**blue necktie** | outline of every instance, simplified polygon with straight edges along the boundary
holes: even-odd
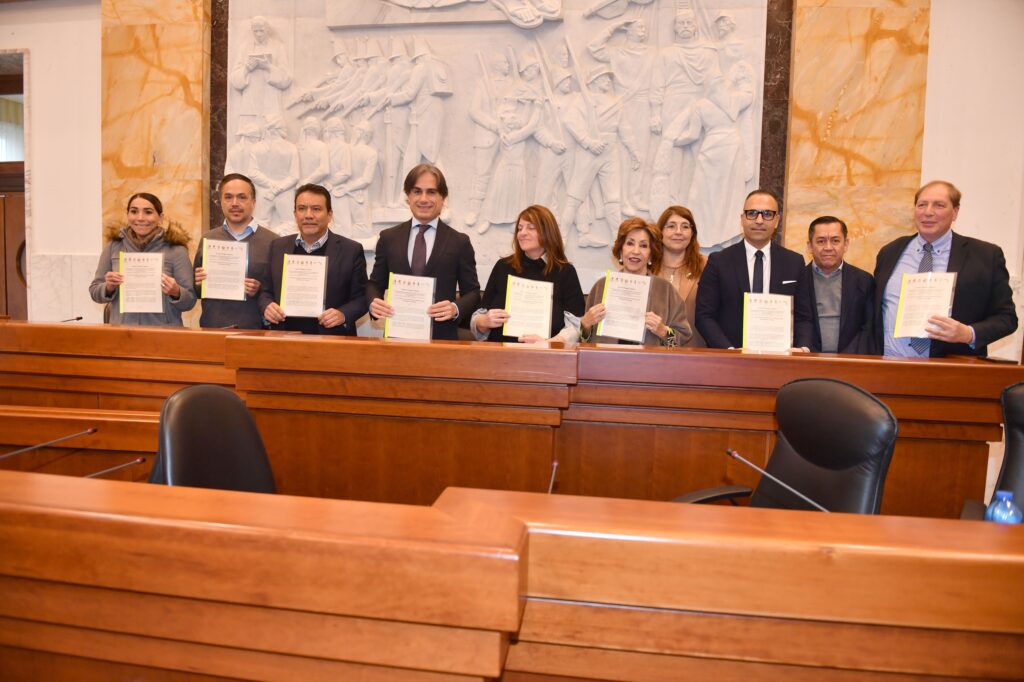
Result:
[[[933,249],[932,244],[926,242],[923,247],[924,251],[918,270],[919,273],[927,272],[931,272],[933,267]],[[926,338],[913,338],[910,342],[910,346],[919,354],[924,354],[930,349],[930,339]]]

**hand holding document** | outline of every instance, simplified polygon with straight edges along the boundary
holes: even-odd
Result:
[[[631,274],[623,272],[614,272],[606,271],[605,286],[602,302],[606,307],[607,314],[597,328],[597,335],[610,337],[642,343],[645,335],[646,315],[651,282],[651,278],[646,275]]]
[[[435,285],[435,278],[399,274],[391,272],[385,301],[394,309],[394,314],[386,318],[384,334],[385,338],[395,338],[415,340],[430,340],[432,335],[432,322],[427,309],[433,304]]]
[[[952,304],[956,279],[956,272],[925,272],[903,274],[901,289],[895,324],[894,337],[928,337],[929,318],[933,316],[949,316]]]
[[[287,317],[318,317],[324,310],[325,293],[326,289],[327,257],[318,256],[285,254],[282,278],[280,306]]]
[[[134,253],[121,251],[119,259],[119,271],[123,276],[123,281],[120,285],[119,307],[121,313],[163,313],[163,293],[161,287],[161,277],[163,273],[163,253]]]
[[[206,276],[201,285],[200,296],[204,298],[244,301],[246,297],[245,280],[248,263],[248,244],[244,242],[204,239],[202,244],[203,266]]]
[[[509,315],[509,319],[503,326],[503,336],[518,337],[532,335],[545,339],[550,338],[553,297],[553,283],[522,278],[509,275],[506,293],[505,309]]]
[[[792,297],[788,295],[770,294],[757,294],[746,292],[744,296],[743,337],[743,350],[757,352],[786,352],[791,349],[793,337],[793,320]]]

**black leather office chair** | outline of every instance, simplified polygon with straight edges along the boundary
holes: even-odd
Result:
[[[1001,468],[995,484],[995,490],[1008,490],[1013,492],[1015,502],[1019,507],[1024,499],[1024,381],[1005,388],[1001,395],[1001,401],[1004,420],[1004,453]],[[966,500],[961,515],[961,519],[979,520],[983,518],[986,507],[981,500]]]
[[[263,443],[252,417],[243,401],[234,392],[222,386],[202,384],[181,389],[167,398],[161,411],[157,457],[149,478],[151,483],[255,492],[275,493],[275,483]]]
[[[794,380],[781,387],[776,398],[777,441],[766,467],[768,472],[831,511],[870,514],[879,513],[885,479],[893,451],[898,429],[896,420],[887,406],[868,392],[845,382],[821,378]],[[707,502],[751,495],[750,506],[806,510],[814,510],[812,506],[766,477],[762,477],[755,491],[743,486],[726,486],[699,491],[677,498],[676,502]]]

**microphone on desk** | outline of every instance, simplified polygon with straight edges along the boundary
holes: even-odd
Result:
[[[145,457],[139,457],[128,462],[118,465],[96,472],[84,476],[84,478],[93,478],[110,473],[138,464],[145,462]]]
[[[551,471],[547,493],[552,495],[556,480],[556,474],[559,464],[557,457],[553,462]]]
[[[0,461],[11,457],[47,447],[54,444],[80,436],[92,434],[98,431],[97,427],[92,427],[87,430],[58,438],[42,443],[24,448],[11,452],[0,455]]]
[[[76,322],[84,319],[83,316],[76,316],[76,317],[60,320],[60,323]]]
[[[727,455],[741,462],[765,476],[774,482],[813,506],[822,512],[829,513],[828,509],[798,491],[771,474],[762,468],[754,464],[740,455],[737,451],[727,447],[725,451]]]

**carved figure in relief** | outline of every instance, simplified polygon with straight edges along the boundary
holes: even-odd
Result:
[[[540,25],[546,20],[556,19],[560,16],[562,5],[561,0],[490,0],[491,4],[502,11],[511,22],[521,28],[535,28]],[[428,9],[450,7],[470,3],[480,3],[488,0],[389,0],[392,4],[412,9]]]
[[[494,173],[482,209],[483,219],[477,226],[478,233],[484,234],[491,225],[513,223],[526,200],[525,146],[530,133],[520,114],[514,106],[506,105],[499,109],[500,147]]]
[[[338,206],[334,218],[335,228],[342,233],[347,233],[351,225],[350,210],[345,199],[346,193],[344,186],[353,173],[352,150],[348,142],[345,121],[339,117],[335,116],[326,119],[324,129],[324,140],[328,149],[329,174],[324,184],[330,192]]]
[[[401,165],[408,137],[409,108],[397,107],[389,103],[389,95],[400,91],[407,86],[412,75],[413,65],[403,41],[397,38],[392,38],[389,51],[387,73],[384,86],[368,96],[370,107],[368,117],[373,126],[372,138],[383,152],[377,156],[383,181],[378,198],[388,206],[400,206],[402,195],[400,189]]]
[[[337,69],[328,72],[318,81],[316,85],[302,92],[286,106],[290,109],[302,104],[310,105],[310,111],[325,110],[329,105],[329,100],[337,93],[344,90],[356,76],[359,70],[356,62],[349,59],[347,49],[343,40],[335,38],[332,42],[332,63]]]
[[[298,147],[300,166],[300,179],[298,184],[322,184],[329,175],[329,162],[327,145],[321,139],[321,125],[319,120],[312,116],[303,118]]]
[[[559,184],[566,188],[571,180],[573,153],[566,153],[571,137],[564,128],[562,121],[563,112],[570,103],[568,99],[560,102],[557,97],[568,98],[575,88],[572,74],[566,69],[555,73],[551,79],[554,91],[548,99],[549,104],[545,108],[541,124],[536,132],[535,137],[539,143],[534,202],[555,209],[558,198],[563,195],[565,191],[559,191]]]
[[[357,82],[351,83],[340,96],[336,97],[327,111],[328,115],[338,113],[352,120],[363,120],[367,111],[358,111],[368,106],[369,100],[366,94],[377,90],[385,85],[388,73],[388,63],[384,59],[379,43],[372,39],[365,42],[361,57],[365,64],[361,79]]]
[[[512,87],[510,62],[506,55],[498,52],[491,61],[489,69],[485,68],[482,56],[478,55],[482,76],[478,83],[469,107],[469,115],[474,124],[473,143],[473,182],[469,205],[469,210],[465,217],[465,225],[474,225],[477,221],[491,179],[493,166],[498,152],[499,133],[501,132],[498,111],[510,101]]]
[[[641,168],[634,171],[627,162],[623,164],[625,212],[631,215],[648,210],[648,183],[644,182],[651,137],[650,79],[656,56],[653,48],[647,45],[648,31],[645,22],[640,19],[629,19],[613,24],[598,34],[586,48],[594,59],[608,64],[613,72],[618,94],[624,102],[629,102],[623,113],[636,139],[636,152],[641,164]],[[625,36],[625,43],[611,44],[615,34],[621,31]]]
[[[269,22],[261,15],[251,20],[251,38],[241,50],[239,60],[229,76],[230,84],[242,94],[238,112],[239,117],[254,117],[255,122],[262,123],[282,113],[281,92],[291,86],[292,78],[288,64],[287,52],[283,43],[271,34]]]
[[[700,39],[696,16],[691,11],[682,11],[676,15],[674,22],[675,42],[664,49],[656,62],[652,78],[651,93],[652,116],[650,129],[656,134],[661,134],[663,122],[669,121],[704,95],[707,81],[721,74],[717,50]],[[662,155],[656,159],[652,174],[668,179],[667,186],[658,189],[663,193],[667,190],[670,204],[685,203],[694,172],[695,154],[691,146],[677,147],[673,146],[667,156]],[[654,200],[652,179],[652,205],[666,205]]]
[[[584,11],[584,18],[590,18],[596,16],[606,19],[612,19],[620,17],[630,6],[635,5],[639,6],[652,4],[653,0],[598,0]]]
[[[575,223],[579,234],[577,245],[583,247],[605,247],[608,242],[592,233],[589,226],[578,219],[577,212],[589,195],[595,183],[599,184],[605,220],[612,226],[621,222],[621,175],[618,140],[622,141],[630,156],[631,166],[635,171],[640,165],[632,132],[623,116],[623,101],[613,93],[613,75],[607,67],[599,66],[589,74],[589,97],[580,99],[566,114],[564,122],[567,129],[578,144],[573,165],[573,177],[568,187],[566,204],[560,223],[566,229]]]
[[[352,143],[350,148],[351,172],[348,180],[334,187],[331,191],[334,196],[343,200],[350,227],[349,236],[362,244],[365,250],[374,250],[377,237],[373,234],[371,215],[371,201],[368,189],[373,181],[378,165],[379,151],[371,145],[374,128],[365,120],[352,128]]]
[[[265,127],[263,139],[255,145],[253,157],[267,184],[261,187],[260,200],[257,204],[257,218],[259,223],[268,226],[281,235],[293,233],[297,230],[293,218],[293,198],[290,193],[297,185],[300,174],[299,154],[296,145],[287,140],[287,129],[280,117],[272,117]]]
[[[733,236],[731,208],[741,202],[746,194],[746,155],[737,120],[741,112],[750,106],[753,100],[753,89],[747,82],[735,83],[733,88],[720,75],[711,80],[708,96],[699,100],[685,110],[666,128],[659,155],[671,144],[682,145],[699,141],[696,169],[687,204],[695,214],[702,216],[702,232],[707,236],[709,244],[719,244]]]
[[[445,99],[453,93],[450,70],[447,65],[433,55],[425,42],[417,36],[414,41],[412,58],[414,66],[407,85],[402,90],[389,96],[388,103],[396,106],[409,105],[409,130],[403,162],[403,166],[407,172],[422,162],[437,164],[441,143]]]
[[[227,150],[224,174],[239,173],[247,176],[258,185],[263,187],[268,186],[269,182],[257,166],[254,154],[256,145],[262,139],[262,132],[260,126],[255,123],[250,122],[241,124],[236,134],[237,141]]]
[[[736,24],[732,14],[724,11],[717,14],[714,23],[719,38],[719,54],[721,69],[728,83],[737,84],[746,81],[752,90],[757,79],[749,60],[747,50],[743,42],[734,38]],[[746,162],[746,180],[748,181],[754,177],[755,170],[754,166],[755,152],[754,126],[750,107],[740,113],[738,123],[744,146]]]

